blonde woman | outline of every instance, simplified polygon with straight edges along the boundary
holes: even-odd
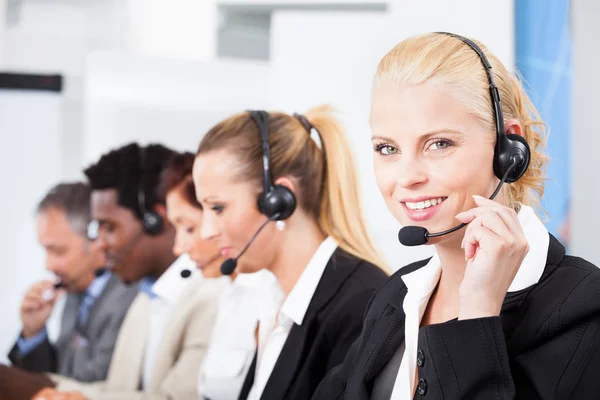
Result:
[[[399,269],[375,295],[365,315],[365,329],[342,365],[322,382],[313,398],[330,400],[337,399],[584,399],[596,397],[600,389],[598,374],[600,363],[600,269],[580,258],[565,256],[565,249],[546,229],[532,208],[543,192],[545,163],[543,125],[519,81],[483,45],[453,34],[433,33],[410,38],[398,44],[380,61],[374,81],[371,114],[372,139],[376,180],[392,214],[405,227],[400,235],[405,243],[435,245],[435,256]]]
[[[388,278],[370,240],[362,216],[355,171],[349,145],[338,123],[326,108],[318,108],[297,116],[259,111],[240,113],[218,124],[205,135],[199,147],[193,170],[197,197],[204,210],[200,233],[203,238],[216,240],[224,256],[231,259],[223,265],[229,273],[237,266],[237,272],[248,273],[267,268],[277,279],[265,292],[260,304],[257,334],[257,354],[241,390],[240,399],[310,399],[317,385],[326,374],[343,360],[350,346],[361,333],[364,310],[375,289]]]

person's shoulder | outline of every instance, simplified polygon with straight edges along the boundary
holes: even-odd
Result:
[[[581,297],[587,297],[599,304],[598,297],[600,294],[600,270],[597,266],[586,260],[580,257],[574,256],[565,256],[555,268],[549,279],[559,282],[566,300]]]
[[[597,314],[600,309],[600,268],[583,258],[564,254],[564,250],[561,246],[551,242],[548,259],[543,273],[538,283],[524,291],[526,295],[523,300],[526,307],[536,309],[536,314],[542,314],[546,316],[544,320],[548,321],[549,315],[554,315],[571,320],[579,320],[593,314]]]
[[[567,269],[572,270],[572,274],[573,273],[584,276],[588,276],[591,278],[598,276],[600,276],[600,268],[588,261],[583,258],[575,256],[570,255],[566,255],[562,261],[557,265],[557,269],[559,269],[563,271]]]
[[[378,287],[389,278],[388,274],[381,268],[364,259],[355,256],[349,253],[340,247],[338,247],[333,254],[330,263],[337,269],[350,268],[348,275],[348,282],[356,282],[366,288],[374,288]]]
[[[112,275],[107,285],[106,289],[106,296],[110,299],[123,306],[126,307],[133,301],[139,292],[139,286],[134,284],[129,285],[122,282],[116,275]]]
[[[199,302],[208,301],[213,301],[221,296],[226,286],[226,282],[224,277],[214,278],[205,278],[200,273],[189,278],[189,282],[183,290],[181,298],[190,297]]]
[[[378,289],[374,294],[371,300],[371,305],[376,306],[380,304],[387,304],[391,298],[396,298],[400,292],[404,296],[406,292],[406,286],[402,278],[405,275],[415,271],[425,266],[429,262],[430,258],[419,260],[411,263],[399,269],[390,276]]]

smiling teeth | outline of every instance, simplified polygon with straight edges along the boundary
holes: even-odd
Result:
[[[416,202],[405,202],[406,205],[409,209],[414,210],[422,210],[436,205],[442,202],[445,199],[440,197],[441,198],[429,199],[424,201]]]

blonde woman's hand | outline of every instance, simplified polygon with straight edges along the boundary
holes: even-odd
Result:
[[[479,196],[474,196],[477,207],[456,216],[459,221],[468,224],[462,244],[467,262],[465,273],[459,290],[461,301],[459,320],[465,319],[489,317],[499,315],[505,296],[529,249],[529,246],[515,211],[496,202]]]

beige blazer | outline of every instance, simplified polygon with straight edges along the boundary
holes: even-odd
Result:
[[[133,302],[120,330],[106,381],[91,383],[82,383],[61,376],[51,375],[59,391],[81,391],[89,400],[193,400],[197,400],[196,385],[197,377],[207,349],[217,309],[218,302],[223,286],[223,281],[218,279],[205,279],[200,276],[194,276],[186,287],[175,307],[157,351],[151,379],[148,386],[143,392],[140,390],[149,324],[150,310],[148,297],[144,294],[140,293]]]

